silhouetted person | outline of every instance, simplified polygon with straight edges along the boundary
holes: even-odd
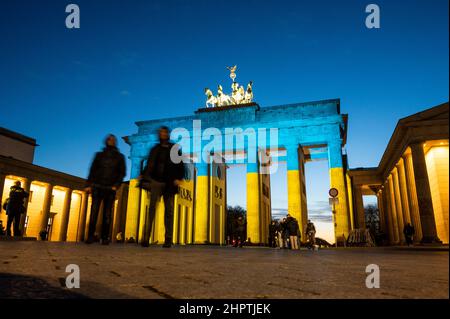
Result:
[[[269,246],[273,248],[277,246],[276,242],[277,230],[277,222],[274,220],[273,219],[271,223],[269,226]]]
[[[243,245],[245,241],[244,235],[246,224],[246,223],[243,217],[241,216],[239,216],[236,221],[236,223],[234,229],[234,238],[235,238],[233,247],[238,247],[242,248]]]
[[[21,182],[17,180],[11,188],[10,187],[10,192],[8,200],[6,207],[6,213],[8,217],[7,220],[7,229],[6,227],[7,236],[11,236],[11,227],[13,223],[13,227],[14,231],[14,236],[21,236],[20,229],[20,224],[21,214],[25,213],[24,201],[29,195],[21,186]]]
[[[120,187],[126,172],[125,157],[119,151],[117,147],[117,140],[115,136],[110,133],[105,140],[105,146],[101,152],[96,153],[90,169],[87,182],[88,186],[85,191],[92,194],[92,201],[90,218],[89,222],[88,237],[86,241],[87,244],[94,242],[94,237],[100,206],[103,201],[103,217],[101,235],[102,244],[106,245],[109,244],[109,239],[112,210],[115,198],[116,192]]]
[[[403,231],[407,245],[409,246],[409,245],[413,244],[413,237],[415,233],[415,230],[413,226],[409,223],[407,223],[404,227]]]
[[[171,149],[175,147],[174,151],[178,153],[178,157],[182,155],[178,145],[174,144],[169,141],[169,129],[163,125],[158,131],[160,143],[153,147],[149,153],[147,164],[141,176],[141,180],[149,181],[150,187],[150,203],[144,226],[144,236],[141,245],[148,248],[150,238],[151,230],[155,216],[157,203],[163,197],[165,210],[164,214],[165,236],[165,241],[163,247],[168,248],[172,245],[174,208],[174,198],[178,191],[178,187],[182,181],[185,173],[183,161],[177,163],[170,157]]]
[[[306,232],[310,248],[314,249],[315,243],[315,238],[316,230],[314,224],[310,221],[312,220],[308,220],[307,226],[306,228]]]
[[[286,219],[288,236],[289,236],[289,240],[291,247],[292,250],[299,250],[298,243],[299,225],[297,220],[293,217],[289,215]]]

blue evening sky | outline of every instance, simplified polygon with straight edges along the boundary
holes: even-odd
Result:
[[[110,132],[122,137],[135,132],[134,121],[192,114],[196,109],[204,104],[203,88],[229,84],[228,72],[224,66],[238,64],[237,79],[241,84],[253,79],[255,99],[261,106],[267,106],[340,97],[342,113],[349,113],[348,150],[350,167],[377,166],[398,119],[448,100],[449,71],[448,0],[396,1],[282,1],[229,1],[148,1],[74,0],[70,1],[30,0],[5,0],[0,3],[0,125],[36,138],[39,144],[35,158],[36,164],[85,177],[93,154],[100,148],[103,137]],[[329,185],[327,162],[307,164],[308,190],[310,209],[326,210],[327,190]],[[229,203],[245,205],[245,185],[242,181],[244,170],[238,167],[230,170],[232,189],[229,194]],[[273,207],[283,209],[287,207],[285,188],[285,170],[273,177]],[[365,6],[371,3],[379,4],[381,11],[381,29],[366,29],[365,24]],[[78,4],[81,11],[81,28],[69,30],[65,26],[65,6],[70,3]],[[126,155],[130,148],[121,141],[120,148]]]

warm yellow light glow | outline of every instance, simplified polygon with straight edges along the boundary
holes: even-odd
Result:
[[[434,146],[429,149],[426,155],[427,170],[428,174],[432,198],[433,208],[436,223],[436,227],[439,239],[445,243],[449,243],[449,165],[449,146]]]

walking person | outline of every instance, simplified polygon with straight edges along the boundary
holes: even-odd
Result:
[[[6,230],[7,236],[12,236],[11,227],[13,224],[14,236],[15,237],[21,236],[20,225],[21,214],[25,213],[24,200],[26,198],[30,195],[21,187],[21,182],[17,180],[10,189],[9,197],[6,206],[7,222],[7,226]]]
[[[105,138],[105,146],[101,152],[97,152],[91,165],[85,191],[92,194],[92,201],[88,232],[87,244],[93,243],[100,206],[103,201],[103,216],[101,232],[101,244],[108,245],[110,241],[109,237],[110,233],[110,228],[112,216],[112,211],[116,193],[122,182],[126,172],[125,156],[120,153],[117,147],[117,140],[114,135],[110,134]]]
[[[415,233],[415,230],[413,226],[409,223],[407,223],[404,227],[403,232],[405,237],[406,243],[409,246],[413,244],[413,237]]]
[[[182,161],[175,163],[171,157],[171,151],[173,147],[178,148],[178,156],[182,156],[178,145],[171,143],[169,139],[169,127],[163,126],[158,130],[159,139],[159,143],[153,147],[149,153],[147,164],[141,176],[141,182],[145,181],[149,184],[150,196],[150,203],[148,211],[145,218],[144,231],[144,235],[141,244],[144,248],[149,246],[150,236],[156,212],[156,206],[162,195],[165,209],[164,215],[165,237],[164,248],[170,248],[172,244],[174,209],[174,200],[175,196],[178,192],[178,187],[181,183],[185,173],[184,165]]]

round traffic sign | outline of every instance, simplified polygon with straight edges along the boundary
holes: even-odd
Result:
[[[329,191],[329,195],[334,198],[337,197],[339,192],[338,191],[336,188],[331,188]]]

